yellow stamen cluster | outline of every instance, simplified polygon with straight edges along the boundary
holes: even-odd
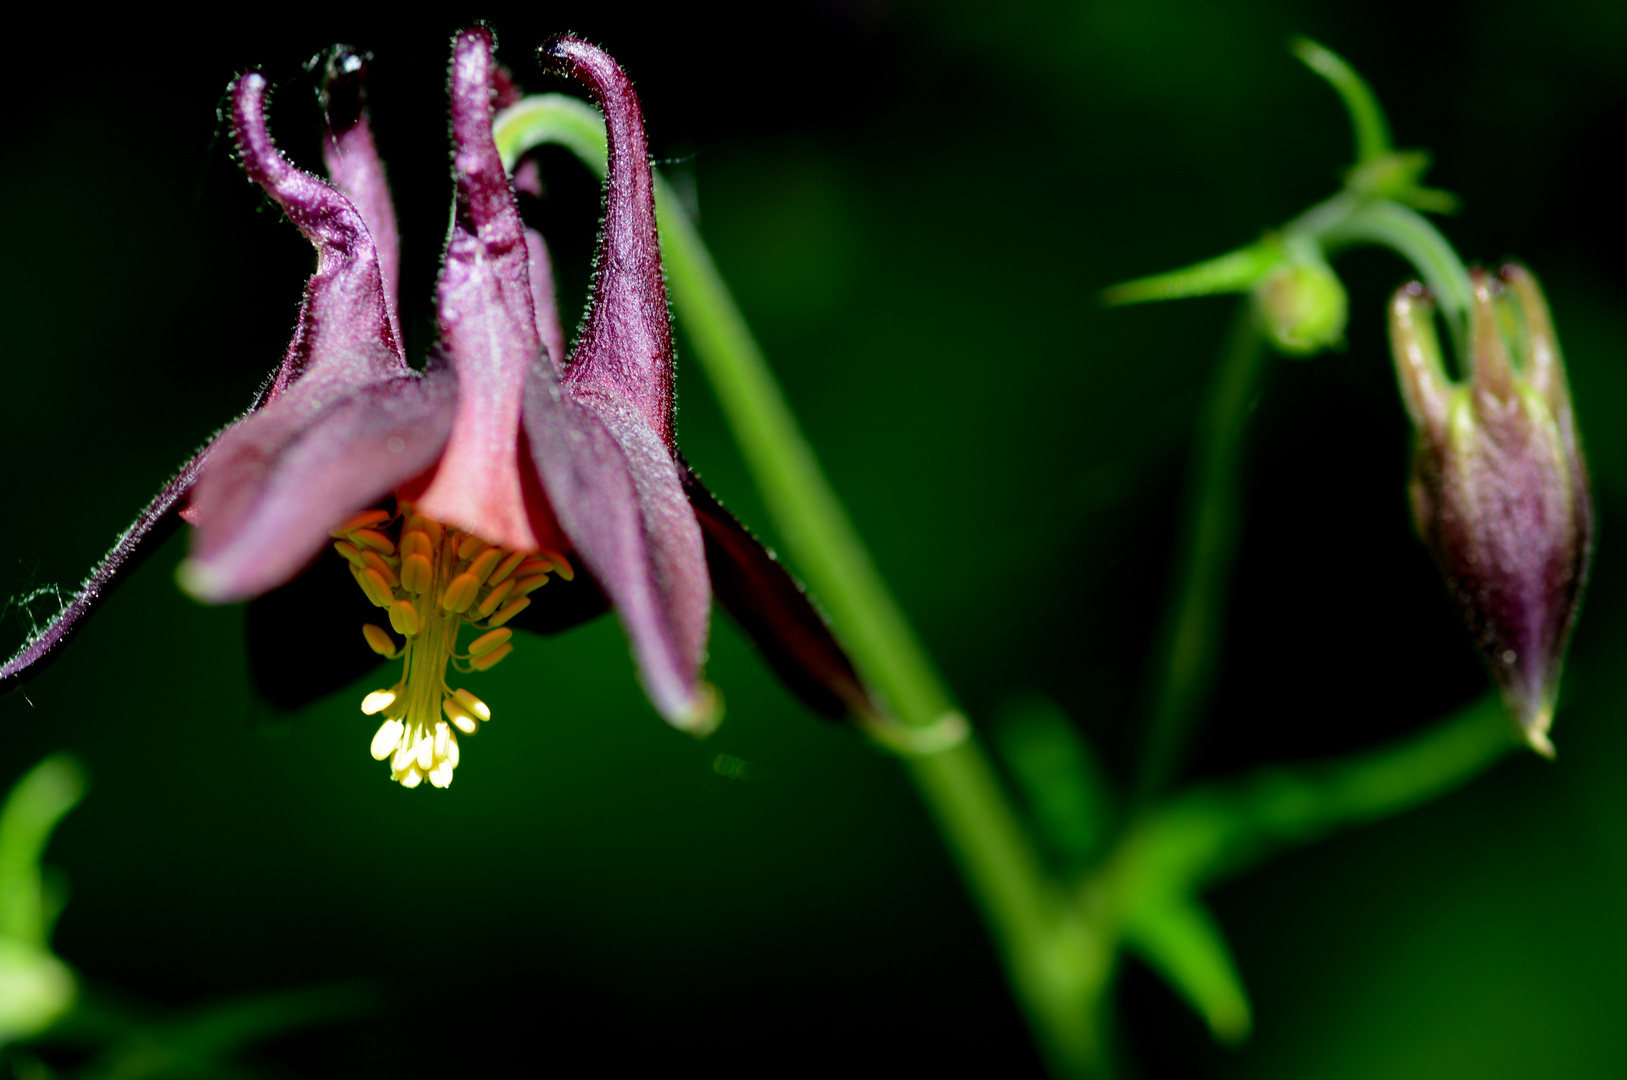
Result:
[[[368,645],[383,657],[404,660],[402,677],[391,689],[371,691],[362,701],[363,714],[385,716],[370,745],[373,758],[390,761],[391,779],[411,789],[427,778],[434,787],[448,787],[459,760],[458,732],[472,736],[492,715],[485,703],[466,690],[450,688],[444,676],[448,661],[463,673],[488,670],[512,652],[512,630],[504,625],[531,604],[530,594],[549,582],[551,573],[570,581],[575,574],[567,559],[552,551],[529,553],[496,547],[475,536],[419,515],[410,504],[401,503],[396,515],[382,509],[362,512],[332,531],[336,550],[349,564],[352,575],[368,599],[386,613],[390,627],[406,640],[400,645],[384,627],[368,623],[361,628]],[[481,631],[462,652],[457,651],[459,634],[465,623]]]

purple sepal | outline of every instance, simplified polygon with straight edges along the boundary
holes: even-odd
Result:
[[[93,570],[62,610],[0,667],[0,692],[8,691],[34,678],[59,656],[62,645],[68,641],[111,590],[181,525],[181,505],[203,468],[209,452],[207,448],[184,465],[160,491]]]
[[[683,487],[701,526],[712,588],[719,602],[738,623],[782,681],[809,707],[826,718],[878,717],[880,713],[849,658],[799,584],[769,550],[717,501],[686,463],[681,463]]]
[[[586,403],[561,388],[549,364],[539,358],[526,385],[524,419],[530,452],[555,517],[587,569],[594,575],[625,627],[648,695],[661,714],[682,727],[696,720],[697,683],[708,634],[710,595],[703,545],[697,521],[684,496],[675,465],[665,447],[636,412],[617,413],[612,402]]]
[[[433,466],[448,438],[458,397],[451,374],[443,370],[422,376],[409,372],[360,386],[351,385],[341,374],[308,374],[278,400],[237,425],[217,441],[194,495],[195,526],[193,556],[182,569],[189,592],[211,602],[229,602],[260,594],[293,578],[329,541],[329,530],[349,515],[374,503]]]

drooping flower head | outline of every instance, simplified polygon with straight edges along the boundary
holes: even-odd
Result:
[[[278,591],[332,546],[377,614],[361,631],[371,651],[402,662],[399,681],[367,695],[362,710],[383,717],[371,749],[406,786],[449,784],[460,756],[457,733],[473,734],[492,714],[482,701],[447,682],[446,670],[482,671],[511,653],[513,625],[558,630],[611,606],[623,622],[650,701],[675,726],[702,733],[717,721],[717,696],[701,679],[713,585],[794,691],[827,716],[875,711],[851,664],[789,575],[710,495],[676,453],[671,344],[642,114],[627,78],[606,53],[573,38],[557,38],[543,51],[559,69],[585,82],[606,114],[610,167],[590,312],[568,363],[548,344],[559,340],[546,246],[523,222],[492,136],[492,109],[500,78],[490,33],[477,27],[454,38],[450,80],[455,208],[437,285],[438,343],[422,373],[407,365],[399,329],[394,215],[362,99],[363,59],[346,49],[334,52],[325,71],[330,185],[296,168],[274,148],[265,118],[267,82],[251,72],[230,87],[230,127],[245,171],[315,246],[318,258],[293,340],[262,401],[189,464],[142,520],[178,513],[197,527],[181,581],[195,596],[217,603]],[[0,671],[12,683],[35,671],[102,590],[93,578],[88,601],[62,618]],[[110,581],[129,552],[110,555]]]
[[[1577,615],[1591,557],[1594,523],[1588,474],[1581,450],[1563,363],[1547,305],[1535,279],[1523,266],[1509,264],[1494,277],[1474,271],[1467,380],[1461,384],[1448,380],[1433,325],[1433,305],[1422,285],[1405,285],[1393,298],[1389,315],[1392,347],[1403,396],[1416,433],[1411,499],[1415,525],[1438,565],[1474,639],[1524,737],[1536,751],[1551,757],[1550,729],[1565,649]]]

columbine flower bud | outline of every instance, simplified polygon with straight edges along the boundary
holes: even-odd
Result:
[[[1339,278],[1325,261],[1316,255],[1301,255],[1288,258],[1275,268],[1253,290],[1253,301],[1261,330],[1277,349],[1292,356],[1309,356],[1342,341],[1347,318],[1347,294]]]
[[[1593,517],[1588,476],[1578,440],[1563,364],[1545,300],[1533,276],[1520,265],[1508,265],[1494,278],[1475,270],[1466,383],[1447,379],[1432,321],[1433,306],[1424,287],[1413,283],[1396,292],[1390,311],[1391,341],[1401,389],[1417,435],[1410,492],[1415,525],[1433,556],[1526,741],[1542,755],[1554,754],[1548,738],[1565,647],[1575,618],[1592,551]]]

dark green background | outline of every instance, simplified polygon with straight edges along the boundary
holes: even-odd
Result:
[[[1603,520],[1603,542],[1556,729],[1557,765],[1518,757],[1435,806],[1287,857],[1212,894],[1258,1011],[1253,1041],[1224,1052],[1155,978],[1131,964],[1119,995],[1130,1050],[1148,1076],[1508,1078],[1627,1076],[1627,793],[1623,789],[1627,590],[1613,544],[1627,491],[1620,144],[1627,118],[1627,21],[1616,4],[827,3],[770,5],[743,19],[689,5],[446,6],[429,19],[232,7],[195,22],[23,22],[8,30],[0,233],[0,596],[77,580],[180,460],[243,407],[282,353],[310,250],[235,170],[213,111],[234,72],[257,63],[278,83],[272,126],[285,150],[314,166],[319,118],[302,60],[338,39],[374,50],[374,120],[402,213],[409,345],[422,353],[449,192],[443,74],[449,34],[486,16],[523,83],[558,90],[529,60],[548,33],[571,28],[609,47],[638,82],[656,156],[696,193],[702,229],[858,526],[953,687],[980,723],[1028,690],[1062,702],[1122,776],[1133,749],[1190,424],[1230,303],[1101,311],[1099,288],[1236,246],[1332,190],[1350,142],[1336,98],[1285,53],[1288,32],[1310,33],[1355,62],[1389,106],[1398,143],[1436,151],[1435,181],[1463,195],[1466,211],[1444,228],[1468,258],[1524,257],[1545,280],[1569,360]],[[197,608],[173,587],[177,539],[126,584],[46,676],[0,700],[0,785],[57,748],[83,756],[93,787],[50,850],[74,886],[56,946],[91,981],[172,1006],[357,975],[383,984],[391,1006],[375,1020],[276,1042],[267,1057],[299,1075],[514,1075],[687,1065],[729,1075],[1039,1069],[989,946],[927,819],[895,764],[794,705],[722,619],[708,670],[729,701],[725,727],[704,744],[668,730],[643,700],[614,621],[522,647],[475,687],[497,713],[446,792],[399,790],[364,752],[373,726],[355,707],[372,680],[289,719],[250,704],[239,610]],[[1481,691],[1483,678],[1404,515],[1406,435],[1383,347],[1382,303],[1405,269],[1384,253],[1343,259],[1353,298],[1347,351],[1274,366],[1252,422],[1246,539],[1224,677],[1191,776],[1357,748],[1418,727]],[[679,353],[684,451],[744,520],[774,538],[699,369]],[[548,155],[540,220],[558,250],[572,323],[585,279],[597,194],[574,162]],[[719,752],[748,762],[743,782],[713,772]],[[0,620],[0,653],[27,629],[14,610]]]

